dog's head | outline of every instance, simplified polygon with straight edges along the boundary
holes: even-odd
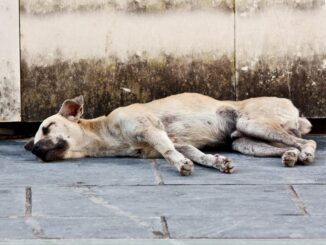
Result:
[[[72,151],[76,151],[78,149],[78,145],[82,144],[83,140],[83,131],[78,122],[83,113],[83,107],[84,101],[82,95],[73,99],[66,100],[61,107],[60,111],[56,114],[45,119],[41,124],[34,138],[29,141],[25,146],[25,149],[30,151],[39,158],[44,161],[53,161],[68,158]]]

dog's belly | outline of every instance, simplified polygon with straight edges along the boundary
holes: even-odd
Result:
[[[181,116],[176,116],[174,120],[167,121],[163,119],[162,121],[165,127],[166,132],[173,142],[177,143],[181,143],[190,144],[198,148],[201,148],[207,146],[213,146],[219,144],[223,144],[227,142],[228,138],[231,133],[232,129],[224,126],[224,122],[214,114],[207,114],[201,114],[179,117]]]

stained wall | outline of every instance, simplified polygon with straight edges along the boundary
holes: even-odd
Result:
[[[326,118],[326,29],[324,25],[326,21],[326,6],[324,0],[304,0],[300,1],[294,0],[265,1],[261,0],[254,1],[243,0],[238,0],[236,8],[236,27],[235,31],[237,75],[236,83],[237,99],[243,99],[258,96],[276,96],[290,98],[305,116],[312,118]]]

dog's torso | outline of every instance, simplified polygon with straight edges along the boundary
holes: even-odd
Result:
[[[80,158],[90,156],[127,156],[149,158],[163,157],[178,170],[181,175],[190,175],[193,171],[193,162],[206,166],[215,168],[224,173],[232,173],[234,168],[231,160],[218,154],[206,154],[199,150],[206,146],[215,146],[219,144],[225,144],[230,140],[232,149],[248,155],[261,156],[281,156],[283,165],[291,168],[298,162],[309,164],[313,162],[315,157],[316,141],[302,139],[301,135],[309,132],[311,128],[310,122],[299,115],[298,109],[287,99],[272,97],[266,97],[254,98],[241,101],[219,101],[204,95],[193,93],[184,93],[142,104],[135,104],[117,109],[108,115],[88,120],[82,118],[84,101],[82,96],[64,101],[58,113],[45,119],[33,139],[24,146],[43,161],[51,161],[72,158]]]
[[[233,172],[232,160],[222,156],[202,153],[199,149],[208,146],[214,146],[231,142],[232,149],[242,153],[257,156],[281,156],[283,165],[293,167],[298,161],[307,164],[313,163],[316,147],[316,141],[302,139],[300,135],[309,133],[311,126],[310,122],[299,115],[298,109],[287,99],[272,97],[253,98],[241,101],[219,101],[204,95],[193,93],[185,93],[168,97],[143,104],[135,104],[118,108],[108,115],[89,120],[81,119],[84,104],[82,96],[66,100],[58,113],[44,120],[34,138],[25,146],[34,154],[44,161],[49,161],[90,156],[128,156],[148,158],[154,158],[162,156],[169,162],[177,168],[181,175],[190,175],[193,170],[193,162],[215,168],[225,173]]]
[[[141,134],[149,128],[154,127],[165,131],[170,139],[175,143],[180,143],[189,144],[197,148],[202,148],[206,146],[213,146],[227,143],[231,135],[236,129],[237,120],[239,116],[244,117],[251,117],[257,120],[274,120],[283,125],[287,130],[291,128],[296,128],[296,121],[298,116],[298,112],[289,100],[272,97],[261,97],[237,102],[231,101],[219,101],[207,96],[194,93],[185,93],[168,97],[143,104],[133,104],[125,107],[121,107],[115,110],[107,116],[92,120],[82,120],[83,127],[94,132],[102,138],[101,142],[107,142],[101,145],[102,149],[98,155],[140,156],[146,158],[158,157],[160,154],[151,146],[141,141]],[[99,150],[94,148],[94,152]],[[97,125],[93,128],[91,125]]]

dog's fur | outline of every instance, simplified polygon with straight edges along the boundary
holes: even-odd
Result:
[[[25,147],[41,159],[46,161],[97,156],[127,156],[147,158],[154,158],[162,156],[169,162],[177,168],[181,175],[190,175],[193,170],[193,162],[203,165],[216,168],[223,172],[231,173],[233,169],[231,160],[220,155],[203,154],[199,149],[208,146],[214,146],[231,142],[233,149],[245,154],[257,156],[280,156],[285,166],[292,167],[298,162],[309,164],[313,162],[316,148],[316,141],[302,139],[301,136],[308,133],[312,126],[307,119],[299,116],[299,112],[288,99],[269,97],[254,98],[241,101],[219,101],[204,95],[193,93],[184,93],[142,104],[134,104],[116,109],[108,115],[88,120],[82,118],[84,101],[82,96],[65,101],[58,113],[44,120],[34,138]]]

